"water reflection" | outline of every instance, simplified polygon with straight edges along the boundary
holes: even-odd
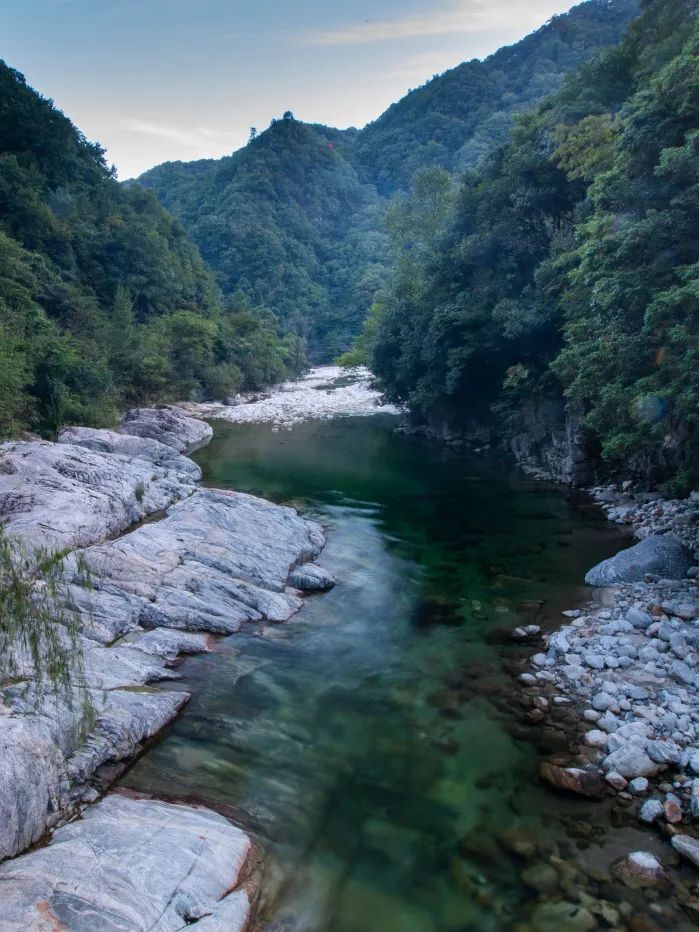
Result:
[[[538,754],[513,717],[512,679],[502,669],[522,649],[503,644],[494,632],[542,618],[542,608],[568,607],[585,568],[617,546],[598,519],[575,508],[563,493],[512,475],[498,462],[474,461],[429,442],[395,435],[392,419],[374,418],[301,425],[289,433],[273,433],[266,425],[226,428],[200,457],[207,481],[297,503],[328,525],[328,546],[321,560],[341,581],[331,593],[309,599],[303,612],[285,626],[253,626],[221,643],[218,653],[187,661],[183,673],[196,698],[161,743],[127,775],[125,783],[140,790],[220,803],[263,839],[269,852],[262,915],[267,928],[345,932],[442,932],[501,929],[526,912],[538,893],[521,878],[528,857],[553,851],[564,860],[586,845],[564,826],[595,821],[594,804],[555,799],[536,784]]]

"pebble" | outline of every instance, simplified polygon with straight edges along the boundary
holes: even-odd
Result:
[[[620,774],[613,771],[606,774],[605,779],[613,788],[619,791],[623,791],[627,787],[628,783],[626,779]]]
[[[606,732],[598,730],[591,730],[585,734],[585,741],[588,746],[602,749],[606,748],[608,740],[608,735]]]
[[[639,816],[642,821],[650,825],[663,815],[664,811],[663,803],[656,799],[648,799],[643,804],[640,810]]]
[[[672,793],[668,793],[663,807],[666,820],[671,824],[676,824],[682,821],[682,810],[681,803],[678,797]]]

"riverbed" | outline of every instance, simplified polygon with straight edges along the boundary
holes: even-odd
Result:
[[[327,526],[329,543],[319,562],[340,580],[333,592],[309,598],[303,610],[285,625],[252,626],[220,643],[216,653],[187,661],[181,672],[195,699],[162,739],[127,775],[123,783],[133,790],[216,804],[261,840],[267,856],[258,923],[260,928],[381,932],[438,932],[461,929],[496,930],[529,915],[540,895],[530,871],[553,857],[589,871],[619,855],[618,842],[606,851],[607,814],[600,804],[554,795],[537,783],[542,737],[521,722],[512,673],[532,650],[516,645],[506,636],[519,624],[556,624],[561,610],[584,596],[579,585],[588,566],[619,549],[620,539],[594,511],[557,488],[526,479],[499,460],[476,459],[433,442],[396,433],[396,417],[381,416],[303,422],[280,432],[271,423],[217,426],[214,442],[197,456],[207,484],[243,490],[298,507]]]

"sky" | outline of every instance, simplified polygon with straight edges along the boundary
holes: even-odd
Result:
[[[571,7],[571,0],[273,0],[0,0],[0,57],[27,76],[27,82],[49,98],[78,125],[87,138],[104,146],[121,179],[131,178],[164,161],[222,157],[246,144],[251,126],[261,130],[288,109],[299,119],[340,127],[362,126],[379,116],[393,102],[434,75],[474,57],[481,58],[514,41]]]

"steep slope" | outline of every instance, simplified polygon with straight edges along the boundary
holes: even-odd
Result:
[[[621,44],[571,77],[562,90],[520,121],[510,144],[492,155],[444,197],[437,176],[428,190],[416,189],[397,211],[392,247],[396,256],[394,270],[377,303],[378,312],[360,343],[390,400],[408,405],[418,425],[443,435],[479,436],[493,429],[512,440],[520,458],[552,468],[560,478],[589,480],[589,464],[666,486],[673,493],[695,488],[699,473],[699,10],[698,0],[642,0],[643,13]],[[404,213],[414,230],[438,213],[416,251],[415,238],[402,236]],[[565,465],[552,463],[557,445]]]
[[[288,113],[238,153],[217,162],[165,163],[139,178],[182,222],[213,269],[225,295],[238,291],[272,308],[286,331],[305,336],[313,359],[325,360],[346,349],[360,327],[388,265],[381,207],[387,194],[407,186],[415,170],[437,164],[454,171],[474,163],[483,153],[508,140],[513,115],[558,89],[565,74],[606,46],[617,42],[626,24],[637,11],[636,0],[590,0],[550,22],[523,41],[483,61],[467,62],[412,93],[359,133],[301,124]]]
[[[169,163],[153,169],[138,180],[156,193],[164,205],[178,215],[215,272],[224,293],[244,292],[254,301],[272,307],[287,330],[307,337],[311,354],[330,356],[344,348],[356,329],[380,279],[383,239],[377,232],[379,199],[374,187],[361,181],[351,159],[356,133],[303,124],[287,114],[242,150],[217,162]]]
[[[399,188],[406,188],[416,171],[427,166],[438,165],[452,172],[472,168],[488,151],[507,142],[515,115],[528,109],[559,89],[565,76],[601,49],[618,43],[630,21],[638,12],[638,0],[590,0],[553,19],[518,43],[501,49],[487,59],[465,62],[410,93],[362,131],[357,146],[359,159],[382,193],[387,194]]]
[[[240,315],[222,315],[219,287],[180,223],[161,206],[153,195],[139,186],[120,186],[105,165],[102,149],[90,143],[53,104],[28,87],[22,75],[0,62],[0,405],[0,436],[28,425],[48,433],[66,420],[97,424],[112,420],[121,405],[144,400],[234,392],[246,378],[234,349],[239,341]]]

